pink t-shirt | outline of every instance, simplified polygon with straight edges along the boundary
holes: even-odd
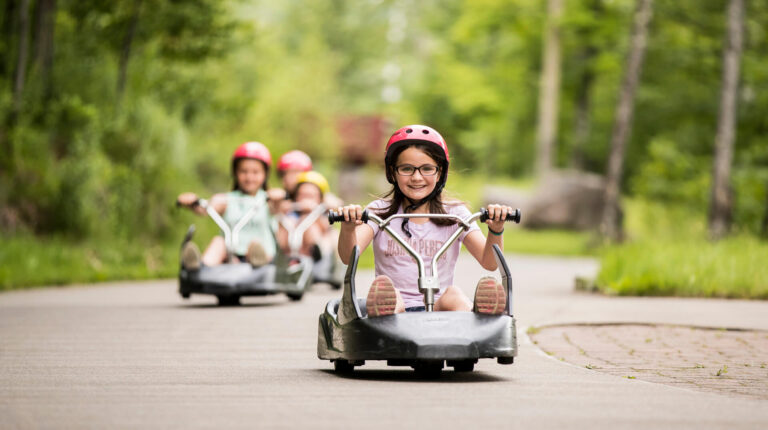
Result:
[[[418,289],[418,265],[408,252],[386,232],[378,228],[372,220],[366,224],[374,230],[373,245],[376,275],[385,275],[391,278],[396,288],[400,291],[406,307],[424,306],[423,296]],[[448,226],[439,226],[432,222],[418,224],[412,220],[407,223],[412,236],[408,237],[402,229],[402,219],[395,219],[390,224],[390,228],[400,235],[423,258],[427,276],[431,275],[431,260],[449,237],[459,228],[459,224]],[[436,295],[436,299],[449,286],[453,284],[454,270],[462,242],[468,233],[479,229],[477,223],[472,223],[469,230],[462,232],[458,239],[446,251],[438,261],[438,272],[440,284],[440,293]],[[455,214],[464,219],[472,213],[462,204],[444,204],[447,213]],[[380,214],[388,205],[387,201],[380,199],[369,204],[366,208]],[[403,213],[402,206],[397,213]]]

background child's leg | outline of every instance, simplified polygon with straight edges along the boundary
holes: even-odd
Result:
[[[210,243],[203,254],[202,259],[203,264],[210,266],[218,265],[225,261],[227,253],[223,236],[215,236]]]
[[[312,256],[312,245],[318,245],[322,238],[322,230],[317,224],[313,224],[304,233],[302,246],[301,253],[305,255]]]
[[[458,288],[454,286],[449,286],[435,303],[434,310],[437,311],[472,311],[472,303],[468,297]]]

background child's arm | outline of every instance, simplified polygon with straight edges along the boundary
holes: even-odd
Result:
[[[200,199],[194,192],[187,192],[179,195],[177,199],[178,203],[188,208],[199,215],[206,216],[206,210],[202,206],[194,204]],[[222,194],[216,194],[209,200],[209,204],[213,205],[216,211],[223,214],[226,209],[226,195]]]

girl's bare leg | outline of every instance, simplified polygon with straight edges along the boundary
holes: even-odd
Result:
[[[202,256],[202,263],[208,266],[213,266],[221,264],[225,261],[227,254],[224,239],[222,236],[215,236],[211,241]]]
[[[435,311],[472,311],[472,303],[468,297],[458,288],[454,286],[449,286],[443,293],[440,298],[436,302],[434,308]]]
[[[302,255],[312,256],[312,248],[315,244],[319,246],[322,239],[322,232],[321,228],[317,224],[313,224],[306,230],[303,236],[303,241],[301,251]]]

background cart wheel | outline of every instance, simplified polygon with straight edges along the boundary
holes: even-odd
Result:
[[[340,373],[352,373],[354,370],[354,366],[346,360],[338,359],[334,361],[334,368],[335,372]]]
[[[428,379],[436,379],[440,377],[444,362],[440,361],[435,362],[429,361],[427,362],[418,362],[413,365],[416,374],[423,378]]]
[[[240,298],[239,296],[227,295],[221,295],[217,296],[219,306],[236,306],[240,305]]]
[[[303,296],[303,292],[301,293],[288,293],[286,294],[288,298],[292,301],[299,301],[301,300]]]
[[[464,360],[462,361],[450,362],[449,365],[453,367],[455,372],[472,372],[474,369],[475,361],[471,360]]]

